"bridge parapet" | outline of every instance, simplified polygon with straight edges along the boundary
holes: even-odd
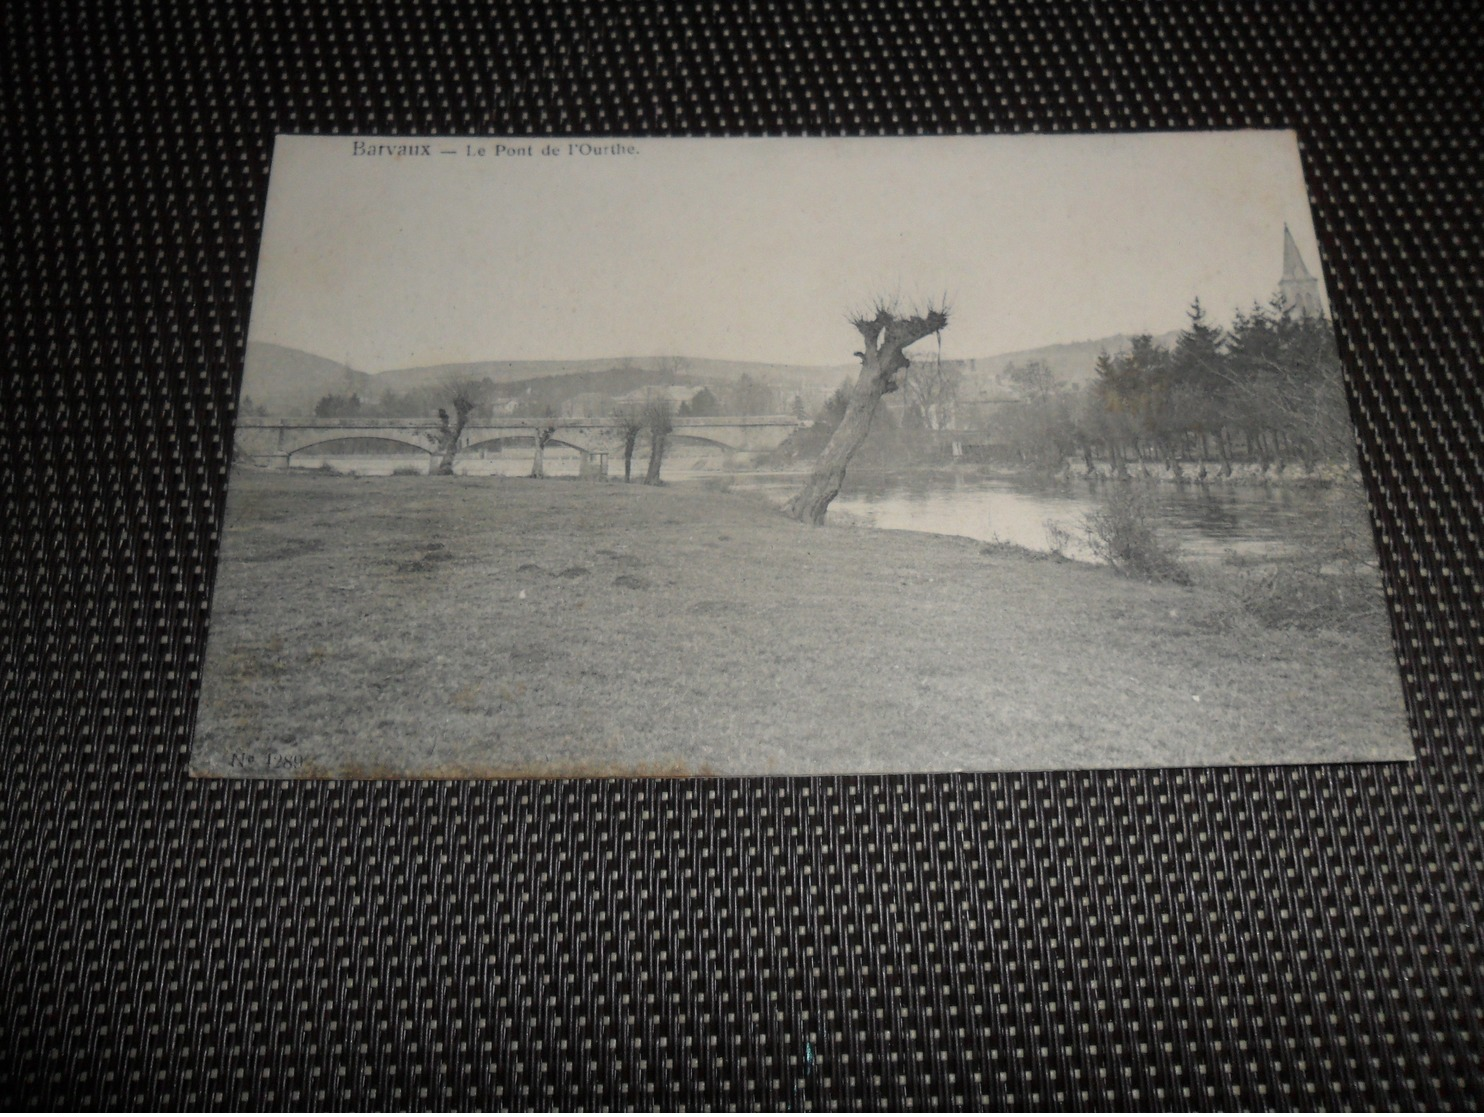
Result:
[[[236,443],[239,454],[255,458],[274,459],[287,466],[293,454],[323,443],[348,439],[375,439],[402,443],[432,454],[441,450],[442,426],[437,419],[345,419],[241,417],[236,425]],[[553,418],[500,416],[493,419],[472,421],[465,426],[460,438],[460,448],[507,439],[531,438],[538,428],[555,428],[554,441],[588,453],[611,452],[622,445],[620,426],[610,417]],[[729,451],[760,452],[776,449],[793,431],[809,424],[790,415],[774,416],[676,417],[671,437],[709,442]]]

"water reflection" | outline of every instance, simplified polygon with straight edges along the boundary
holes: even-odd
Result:
[[[294,455],[291,466],[296,469],[324,469],[361,476],[389,476],[400,472],[427,473],[430,455],[423,452],[395,455],[320,455],[304,452]],[[461,453],[455,464],[455,472],[460,475],[477,476],[528,476],[533,464],[533,450],[526,448],[521,452],[476,451]],[[577,477],[580,469],[581,454],[566,447],[548,446],[543,456],[543,472],[550,477]]]
[[[1014,477],[988,477],[949,471],[923,471],[895,476],[865,473],[851,476],[830,511],[836,521],[858,522],[881,528],[923,531],[1013,543],[1036,550],[1050,550],[1048,524],[1066,534],[1059,541],[1066,554],[1087,560],[1094,557],[1086,542],[1085,521],[1098,505],[1100,488],[1124,482],[1046,481]],[[1149,488],[1160,523],[1191,558],[1217,560],[1232,552],[1251,556],[1278,554],[1338,519],[1356,519],[1364,514],[1349,492],[1339,489],[1152,484]],[[801,479],[739,475],[735,486],[764,492],[780,502],[796,491]]]

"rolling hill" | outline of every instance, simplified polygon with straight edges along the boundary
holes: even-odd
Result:
[[[1129,348],[1133,335],[1121,333],[1098,339],[1057,344],[1031,349],[1016,351],[960,362],[967,386],[977,394],[992,394],[1001,390],[998,378],[1008,364],[1026,365],[1037,360],[1044,363],[1056,378],[1070,385],[1079,386],[1093,380],[1096,358],[1104,349],[1111,354]],[[1174,346],[1179,330],[1154,336],[1155,343],[1167,347]]]
[[[317,402],[326,395],[356,393],[369,402],[388,392],[406,393],[436,388],[451,379],[488,380],[513,395],[530,388],[545,392],[570,379],[572,395],[589,390],[617,395],[648,384],[724,385],[748,376],[787,393],[802,392],[808,400],[828,393],[858,370],[854,363],[820,366],[689,358],[609,358],[584,360],[488,361],[405,368],[370,374],[301,350],[266,342],[250,341],[247,348],[242,397],[276,416],[312,415]],[[1008,363],[1045,362],[1057,378],[1074,385],[1089,382],[1099,351],[1116,352],[1129,346],[1130,335],[1120,335],[953,361],[961,368],[969,395],[995,394],[1002,390],[996,379]],[[1177,334],[1173,331],[1155,337],[1161,345],[1172,345]]]
[[[241,395],[243,402],[265,407],[273,415],[312,415],[316,403],[327,394],[371,393],[377,390],[375,376],[352,369],[347,365],[296,349],[275,344],[249,341],[247,348]]]

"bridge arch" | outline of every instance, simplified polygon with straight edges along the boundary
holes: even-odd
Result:
[[[334,449],[337,445],[350,444],[380,443],[390,447],[400,447],[426,457],[431,451],[426,444],[407,437],[399,436],[397,432],[388,432],[384,434],[339,434],[331,438],[320,437],[302,444],[284,448],[280,453],[291,463],[295,456],[318,451],[321,456],[338,456]],[[415,457],[413,453],[398,453],[398,456]]]
[[[504,434],[491,437],[483,437],[478,441],[472,441],[461,447],[460,452],[464,452],[494,449],[498,451],[513,448],[535,450],[535,437],[531,434]],[[580,453],[589,453],[591,448],[554,435],[546,444],[546,448],[561,447]]]
[[[680,430],[676,430],[669,435],[668,443],[673,448],[679,448],[696,447],[718,449],[728,453],[736,453],[741,452],[739,447],[708,436],[684,433]]]

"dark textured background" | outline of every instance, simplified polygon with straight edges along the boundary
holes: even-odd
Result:
[[[9,4],[3,18],[5,367],[0,368],[0,734],[5,772],[0,822],[0,1099],[30,1105],[381,1107],[480,1106],[1459,1106],[1484,1101],[1479,670],[1481,116],[1478,8],[1468,5],[995,6],[928,0],[873,15],[848,2],[534,6],[122,4]],[[1299,132],[1371,482],[1419,761],[1410,765],[815,780],[401,784],[192,783],[184,777],[272,136],[276,131],[689,135],[1123,130],[1293,125]]]

